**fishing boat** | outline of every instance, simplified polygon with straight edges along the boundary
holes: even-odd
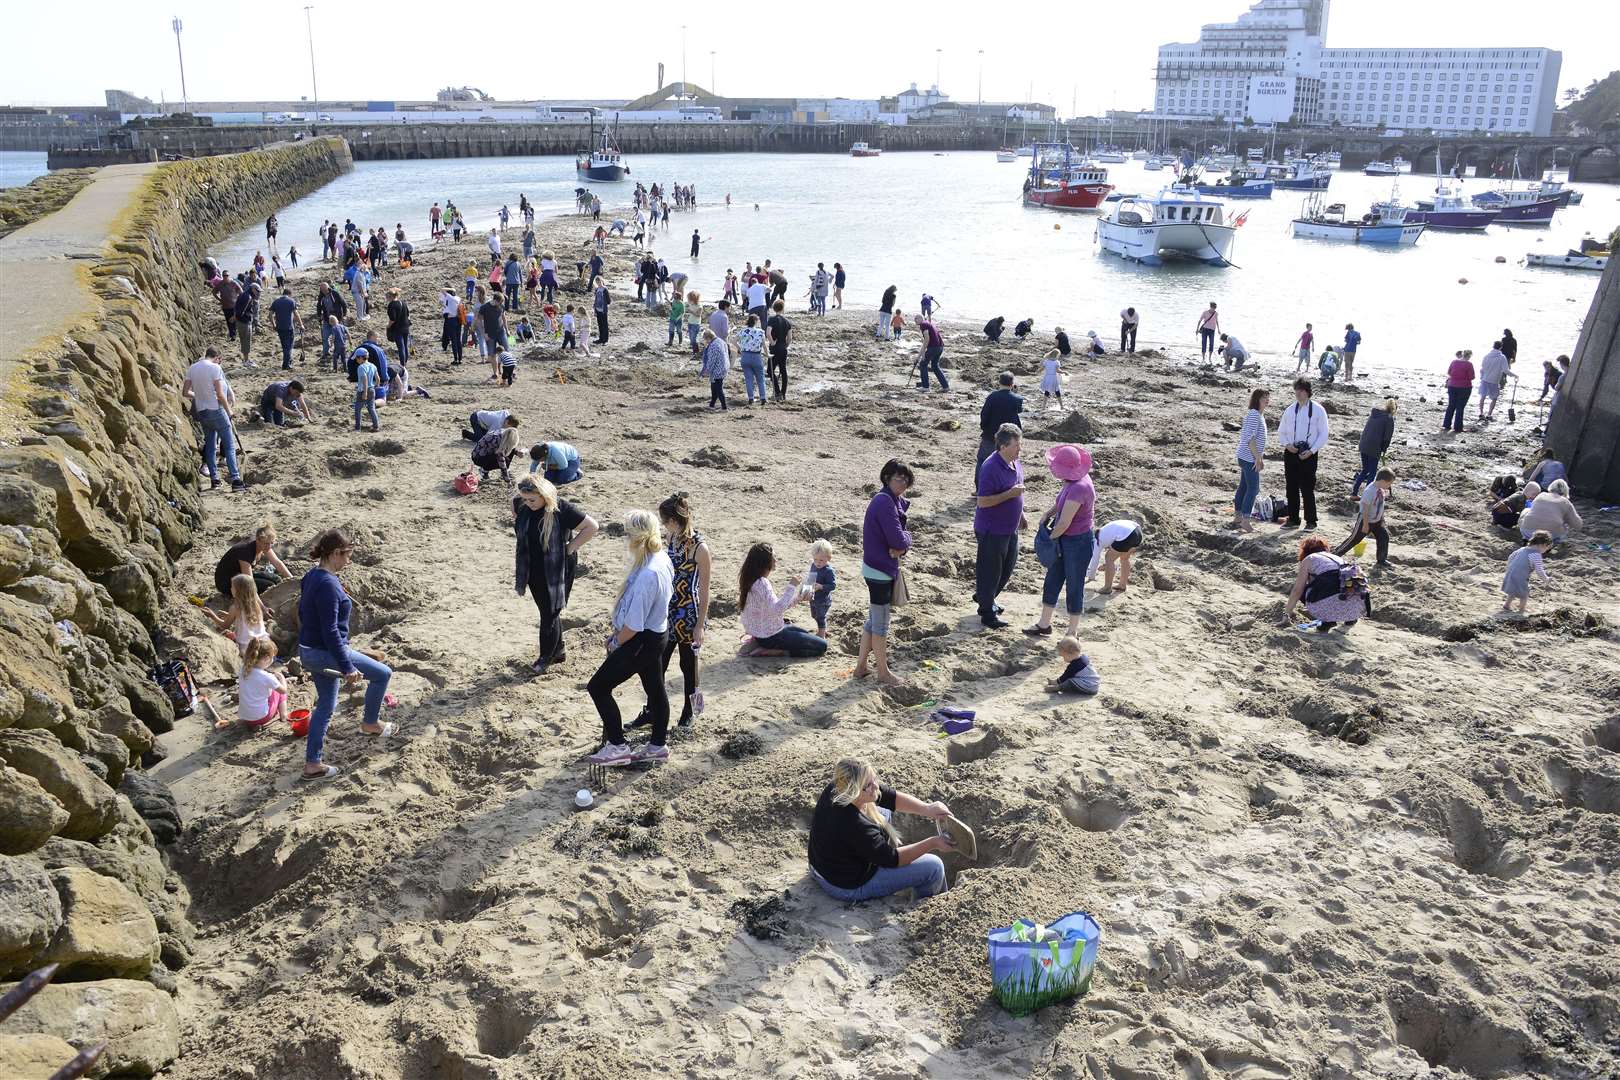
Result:
[[[1404,163],[1398,156],[1393,162],[1377,161],[1369,162],[1362,170],[1365,176],[1392,176],[1400,174]]]
[[[853,142],[850,152],[851,156],[859,158],[876,157],[881,155],[881,149],[869,146],[867,142],[861,141]]]
[[[1236,199],[1270,199],[1273,192],[1273,181],[1250,174],[1247,169],[1240,169],[1217,181],[1209,182],[1194,175],[1183,178],[1182,183],[1203,194]]]
[[[1499,213],[1497,209],[1476,206],[1463,198],[1459,190],[1438,178],[1434,198],[1429,200],[1418,200],[1416,208],[1405,208],[1407,222],[1426,224],[1428,228],[1441,231],[1483,231],[1496,220]],[[1375,203],[1372,208],[1376,214],[1387,204]]]
[[[1572,249],[1563,255],[1526,254],[1525,260],[1527,265],[1546,268],[1556,268],[1601,271],[1607,267],[1610,252],[1588,253]]]
[[[1550,170],[1539,182],[1537,190],[1545,198],[1558,198],[1560,208],[1580,204],[1582,197],[1581,193],[1575,189],[1566,187],[1564,183],[1553,178],[1553,174]]]
[[[1025,145],[1016,149],[1015,153],[1019,157],[1032,157],[1034,153],[1033,145]]]
[[[593,149],[588,153],[582,150],[576,157],[576,174],[584,180],[600,182],[617,182],[625,180],[631,172],[619,151],[612,146],[611,134],[605,126],[599,134],[595,128],[595,120],[593,112],[591,133]]]
[[[1329,150],[1323,157],[1324,163],[1333,168],[1338,168],[1342,163],[1342,155],[1339,151]]]
[[[1023,205],[1071,211],[1096,209],[1113,188],[1109,183],[1107,170],[1099,165],[1081,160],[1073,147],[1066,143],[1038,143],[1034,145],[1030,172],[1023,185]]]
[[[1017,161],[1017,154],[1015,150],[1003,147],[996,152],[996,159],[998,163],[1011,163]]]
[[[1496,221],[1503,224],[1549,225],[1559,205],[1557,198],[1542,198],[1536,189],[1516,189],[1509,186],[1479,193],[1472,197],[1472,202],[1476,207],[1498,211]]]
[[[1146,148],[1139,148],[1132,152],[1131,156],[1133,160],[1145,161],[1152,155]]]
[[[1327,190],[1333,176],[1331,170],[1306,159],[1293,159],[1284,164],[1269,162],[1264,167],[1263,178],[1271,182],[1276,189],[1291,190]]]
[[[1142,162],[1144,170],[1151,171],[1158,171],[1163,169],[1166,165],[1166,161],[1157,156],[1151,156]]]
[[[1121,150],[1110,148],[1104,148],[1098,150],[1093,156],[1098,163],[1121,164],[1129,160],[1128,156]]]
[[[1323,206],[1320,194],[1314,193],[1306,199],[1300,216],[1291,221],[1291,233],[1296,238],[1319,239],[1369,244],[1407,246],[1415,244],[1426,228],[1424,224],[1407,222],[1405,209],[1394,202],[1393,194],[1390,203],[1380,204],[1383,209],[1355,218],[1347,217],[1343,203]]]
[[[1162,265],[1166,259],[1190,260],[1218,267],[1231,266],[1229,257],[1237,222],[1227,222],[1224,203],[1193,192],[1165,191],[1157,195],[1122,198],[1098,224],[1097,238],[1102,251],[1150,266]]]

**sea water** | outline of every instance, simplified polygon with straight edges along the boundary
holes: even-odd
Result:
[[[1494,227],[1476,235],[1427,231],[1414,247],[1393,248],[1291,238],[1288,228],[1306,193],[1279,192],[1270,200],[1231,200],[1227,214],[1250,213],[1232,249],[1233,268],[1173,264],[1151,269],[1098,252],[1095,215],[1024,208],[1020,196],[1028,163],[998,163],[991,152],[897,153],[863,160],[840,155],[737,154],[632,155],[630,182],[588,184],[603,199],[603,221],[634,216],[628,205],[635,182],[697,185],[698,210],[672,213],[670,229],[653,232],[649,245],[710,301],[721,298],[724,271],[769,258],[790,275],[789,306],[799,309],[817,263],[842,263],[848,274],[845,304],[872,311],[891,283],[909,322],[924,291],[936,298],[946,319],[980,323],[999,313],[1011,324],[1032,317],[1041,339],[1062,325],[1076,343],[1091,329],[1116,347],[1119,311],[1133,305],[1141,317],[1140,340],[1196,348],[1196,319],[1211,299],[1218,302],[1222,327],[1255,353],[1286,354],[1307,322],[1314,323],[1317,355],[1353,322],[1364,335],[1355,370],[1375,383],[1380,369],[1441,378],[1456,349],[1473,348],[1476,365],[1503,328],[1511,327],[1520,342],[1518,372],[1527,390],[1540,390],[1540,361],[1573,350],[1600,275],[1523,266],[1526,252],[1560,252],[1613,227],[1614,185],[1581,184],[1586,201],[1559,211],[1550,227]],[[352,218],[362,228],[403,226],[413,243],[427,242],[429,205],[454,200],[474,230],[488,230],[503,203],[512,212],[505,247],[521,253],[518,196],[525,193],[541,217],[572,212],[577,181],[571,156],[369,162],[278,212],[280,249],[296,243],[304,264],[321,253],[316,233],[322,220]],[[1339,171],[1324,198],[1357,213],[1391,194],[1392,180]],[[1173,178],[1169,170],[1150,172],[1136,162],[1107,166],[1116,191],[1154,193]],[[242,269],[265,244],[262,221],[219,244],[214,254],[231,270]],[[1400,198],[1409,203],[1433,191],[1432,176],[1399,177]],[[555,251],[566,274],[585,249]],[[487,253],[477,235],[461,249],[483,261]],[[694,227],[703,238],[699,260],[688,257]],[[1491,182],[1468,180],[1467,192],[1483,191]]]

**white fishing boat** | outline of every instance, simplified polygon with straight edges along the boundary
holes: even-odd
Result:
[[[1135,160],[1146,161],[1151,155],[1149,151],[1143,148],[1137,148],[1130,156]]]
[[[1129,160],[1126,154],[1122,151],[1111,149],[1102,149],[1092,154],[1092,159],[1098,163],[1113,164],[1122,164]]]
[[[1033,145],[1025,145],[1017,148],[1015,152],[1017,157],[1032,157],[1034,153]]]
[[[996,152],[996,159],[998,163],[1014,163],[1017,159],[1017,153],[1014,149],[1002,148]]]
[[[1143,163],[1143,168],[1148,171],[1158,171],[1163,169],[1166,165],[1166,161],[1157,156],[1149,156]]]
[[[1362,169],[1364,175],[1373,176],[1391,176],[1398,175],[1401,170],[1395,163],[1382,161],[1371,161]]]
[[[1317,239],[1396,246],[1414,245],[1427,227],[1423,224],[1407,222],[1405,208],[1399,205],[1397,195],[1393,193],[1389,202],[1378,204],[1374,212],[1358,217],[1349,217],[1342,202],[1324,206],[1320,193],[1314,193],[1306,199],[1300,216],[1291,221],[1291,233],[1296,238]]]
[[[1099,220],[1097,238],[1102,250],[1145,265],[1158,266],[1168,259],[1195,261],[1218,267],[1231,266],[1229,258],[1236,226],[1227,220],[1225,203],[1199,194],[1164,191],[1156,195],[1124,198],[1112,204],[1106,217]]]
[[[1527,265],[1548,268],[1558,268],[1598,271],[1605,270],[1609,258],[1608,254],[1598,255],[1586,255],[1572,250],[1563,255],[1526,254],[1525,260]]]

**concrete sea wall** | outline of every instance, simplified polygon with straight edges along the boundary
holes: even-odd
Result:
[[[156,630],[173,559],[187,548],[201,520],[195,434],[180,410],[177,388],[187,364],[202,350],[204,305],[195,269],[208,243],[350,169],[353,161],[343,140],[329,137],[228,156],[150,165],[115,212],[98,257],[80,259],[67,287],[80,290],[64,310],[89,313],[40,341],[5,340],[0,355],[4,405],[0,407],[0,979],[13,979],[48,962],[61,965],[55,982],[8,1022],[0,1036],[0,1076],[34,1075],[37,1061],[67,1062],[63,1042],[80,1048],[105,1040],[110,1048],[92,1075],[152,1075],[179,1052],[174,972],[188,963],[193,934],[186,917],[188,892],[161,852],[181,827],[172,797],[141,771],[163,755],[161,738],[176,723],[172,706],[147,672],[166,644]],[[24,228],[0,245],[0,272],[15,278],[37,264],[11,262],[29,237]],[[89,213],[98,198],[95,181],[57,215],[59,227]]]
[[[1551,456],[1567,465],[1571,487],[1578,493],[1607,501],[1620,500],[1620,266],[1612,258],[1604,271],[1588,313],[1568,371],[1560,383],[1558,400],[1549,418],[1546,445]]]

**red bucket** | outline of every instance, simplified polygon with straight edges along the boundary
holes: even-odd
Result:
[[[299,737],[306,736],[308,732],[311,710],[301,708],[290,711],[288,715],[292,734]]]

